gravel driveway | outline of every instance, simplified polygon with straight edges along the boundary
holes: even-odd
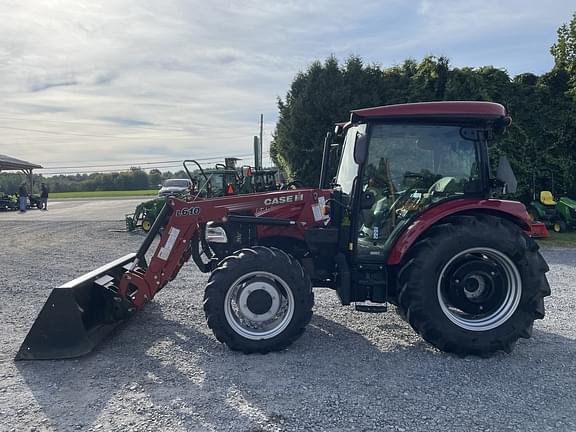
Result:
[[[512,354],[485,359],[473,358],[461,359],[439,352],[424,342],[394,313],[367,315],[339,305],[335,294],[328,290],[316,290],[315,316],[304,335],[285,352],[248,356],[232,352],[217,342],[205,324],[202,308],[203,287],[208,277],[189,264],[161,294],[91,355],[75,360],[13,363],[15,353],[49,293],[50,289],[127,253],[135,251],[144,236],[110,231],[123,228],[123,222],[5,221],[0,216],[2,253],[0,261],[0,288],[4,297],[0,307],[1,336],[0,373],[0,431],[58,430],[168,431],[322,431],[376,430],[381,431],[576,431],[576,302],[574,292],[576,276],[576,250],[548,249],[543,252],[551,267],[549,278],[554,293],[546,299],[547,318],[536,323],[532,340],[520,340]]]

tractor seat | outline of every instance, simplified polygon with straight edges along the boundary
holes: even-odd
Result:
[[[549,191],[541,191],[540,194],[540,199],[541,203],[547,206],[554,206],[556,205],[556,201],[554,201],[553,194]]]

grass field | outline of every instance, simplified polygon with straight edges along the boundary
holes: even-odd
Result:
[[[158,192],[157,188],[152,190],[144,190],[122,191],[105,191],[83,192],[71,192],[51,193],[50,196],[51,199],[73,198],[87,198],[110,197],[122,197],[145,196],[156,196]]]
[[[538,242],[541,247],[551,246],[549,247],[563,247],[576,248],[576,231],[572,231],[561,233],[556,233],[550,230],[550,237],[543,239],[539,239]]]

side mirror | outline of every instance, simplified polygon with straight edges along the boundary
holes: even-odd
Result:
[[[367,158],[368,148],[368,139],[367,135],[359,132],[357,132],[354,145],[354,161],[358,164],[363,164]]]
[[[503,193],[515,193],[517,190],[517,180],[506,156],[500,156],[499,162],[496,174],[496,179],[503,183]]]

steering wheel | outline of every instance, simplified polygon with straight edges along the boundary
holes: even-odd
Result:
[[[441,193],[447,192],[446,191],[446,189],[456,184],[456,178],[454,177],[442,177],[434,183],[432,184],[428,190],[428,194]]]

